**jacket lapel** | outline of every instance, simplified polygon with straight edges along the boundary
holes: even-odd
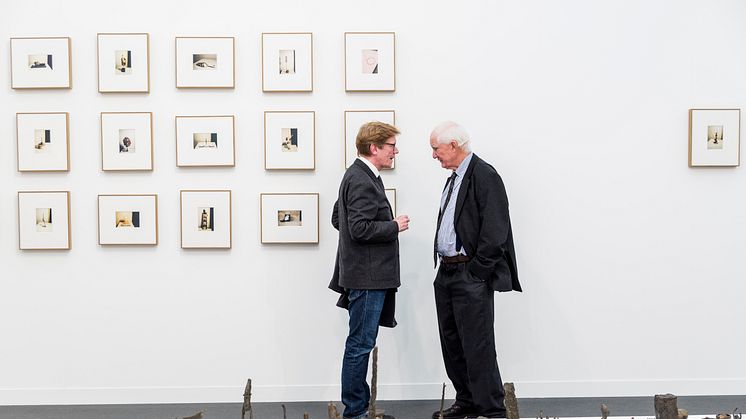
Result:
[[[462,209],[464,204],[466,194],[469,187],[470,182],[473,171],[476,164],[478,160],[480,160],[476,154],[473,154],[469,165],[464,175],[464,179],[462,181],[460,186],[455,208],[454,219],[454,225],[459,218]]]
[[[365,173],[368,175],[379,191],[385,195],[385,188],[382,181],[378,179],[366,164],[356,158],[353,164],[355,165]],[[393,211],[391,206],[387,198],[386,201],[393,220]]]

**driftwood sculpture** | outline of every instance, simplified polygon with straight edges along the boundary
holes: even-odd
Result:
[[[607,405],[605,404],[601,404],[601,407],[602,419],[607,419],[610,413],[610,411]]]
[[[371,390],[369,405],[369,409],[368,418],[377,418],[376,406],[377,392],[377,376],[378,350],[377,346],[373,348],[372,365]]]
[[[281,406],[283,413],[283,419],[287,419],[286,411],[286,407],[285,404],[281,404]]]
[[[505,392],[504,402],[506,410],[506,415],[507,419],[520,419],[517,400],[515,392],[515,387],[513,383],[507,382],[509,383],[504,383],[504,394]]]
[[[342,419],[342,417],[340,413],[338,413],[336,406],[331,400],[328,404],[328,419]]]
[[[670,394],[655,395],[654,400],[654,404],[656,419],[678,419],[677,397],[675,395],[668,393]]]
[[[447,384],[443,383],[442,388],[441,398],[439,414],[439,419],[444,419],[443,416],[444,405],[445,395],[445,391],[446,385]]]
[[[246,419],[246,413],[248,413],[248,419],[253,419],[253,414],[251,404],[251,398],[252,380],[249,378],[247,382],[243,396],[243,401],[241,418]]]

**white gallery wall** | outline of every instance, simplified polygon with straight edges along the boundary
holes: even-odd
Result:
[[[665,391],[680,394],[742,394],[746,384],[744,319],[746,315],[746,168],[688,168],[687,163],[688,108],[746,108],[746,3],[741,0],[395,1],[185,1],[67,2],[26,0],[3,2],[0,17],[0,107],[0,267],[0,404],[240,402],[247,377],[254,379],[254,401],[337,400],[347,315],[335,305],[337,295],[326,289],[333,267],[337,234],[328,221],[343,171],[343,111],[394,108],[401,133],[396,169],[384,175],[386,185],[397,189],[398,210],[411,216],[410,230],[400,236],[402,284],[397,300],[398,327],[380,331],[379,396],[384,399],[438,398],[445,376],[439,345],[432,290],[432,242],[441,188],[448,175],[431,157],[427,138],[433,126],[449,118],[459,122],[471,132],[474,150],[498,169],[508,190],[520,275],[525,292],[496,295],[496,331],[502,378],[516,383],[519,397],[651,395]],[[66,35],[72,38],[73,89],[20,91],[10,89],[9,37]],[[71,170],[67,173],[19,173],[16,169],[15,112],[70,112]],[[102,94],[97,91],[96,36],[97,32],[149,32],[152,86],[149,94]],[[236,36],[236,88],[231,90],[175,89],[174,36]],[[71,251],[18,251],[17,192],[26,190],[70,190],[72,213]],[[154,171],[125,173],[101,172],[99,113],[103,111],[153,111]],[[156,247],[98,246],[96,196],[108,193],[158,193],[159,243]],[[179,234],[179,189],[231,189],[233,193],[233,249],[182,251]],[[316,112],[316,171],[265,172],[263,168],[263,112],[267,110],[312,110]],[[306,94],[261,93],[261,32],[313,32],[314,92]],[[396,93],[344,93],[344,31],[396,31]],[[236,166],[232,168],[177,168],[175,162],[175,115],[236,115]],[[258,234],[260,192],[319,192],[321,221],[319,245],[262,245]]]

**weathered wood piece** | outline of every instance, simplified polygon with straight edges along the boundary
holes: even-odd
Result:
[[[372,365],[371,393],[369,404],[369,409],[368,418],[377,418],[376,406],[377,390],[377,376],[378,368],[377,370],[378,356],[378,348],[377,346],[373,348]]]
[[[607,419],[610,413],[610,411],[607,405],[602,403],[601,406],[602,419]]]
[[[677,396],[670,394],[655,395],[654,400],[654,404],[656,419],[678,419]]]
[[[253,415],[251,403],[252,380],[249,378],[247,382],[243,396],[242,414],[241,417],[242,419],[246,419],[246,413],[248,413],[248,418],[253,419]]]
[[[507,419],[520,419],[517,400],[515,392],[515,388],[514,383],[507,382],[509,383],[504,383],[504,391],[505,393],[504,402],[506,410],[506,415]]]

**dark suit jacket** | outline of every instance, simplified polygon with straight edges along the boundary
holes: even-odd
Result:
[[[461,184],[455,206],[454,222],[456,233],[462,244],[464,249],[471,258],[466,267],[472,275],[488,283],[494,291],[522,291],[518,278],[517,267],[506,192],[501,178],[494,168],[474,153]]]
[[[394,292],[400,285],[398,225],[393,219],[393,214],[382,183],[378,181],[366,164],[357,159],[346,171],[339,188],[338,199],[335,203],[331,219],[332,224],[339,232],[338,246],[334,272],[329,288],[342,294],[337,305],[346,308],[349,303],[345,290],[351,289],[388,290],[380,325],[392,327],[396,324],[394,317]]]

